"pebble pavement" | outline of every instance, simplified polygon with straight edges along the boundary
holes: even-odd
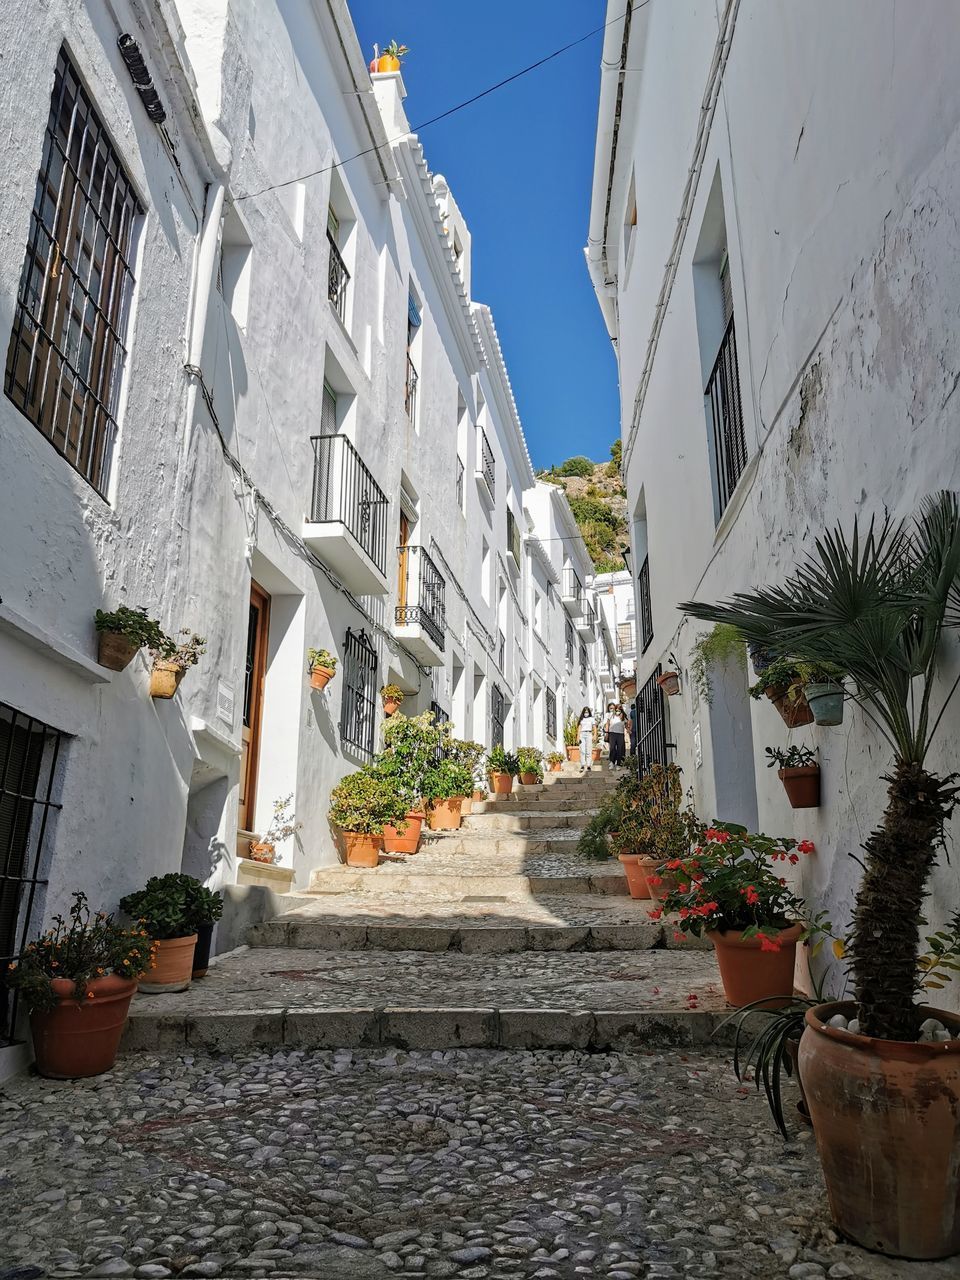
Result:
[[[125,1057],[108,1076],[85,1082],[60,1083],[20,1076],[0,1090],[0,1280],[72,1277],[256,1277],[373,1280],[382,1277],[460,1277],[464,1280],[697,1277],[739,1280],[945,1279],[957,1275],[955,1262],[906,1265],[845,1246],[830,1228],[812,1138],[803,1128],[785,1145],[772,1128],[761,1096],[736,1082],[725,1059],[715,1054],[454,1051],[413,1053],[338,1050],[160,1058],[139,1054]]]

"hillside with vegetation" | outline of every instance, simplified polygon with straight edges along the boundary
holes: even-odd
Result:
[[[596,571],[600,573],[623,569],[622,553],[629,545],[626,497],[620,474],[621,444],[619,439],[611,446],[609,462],[594,462],[583,456],[572,457],[558,465],[538,472],[538,478],[559,485],[564,489]]]

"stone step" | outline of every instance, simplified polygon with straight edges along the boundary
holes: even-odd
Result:
[[[611,895],[563,895],[478,901],[376,894],[372,892],[318,897],[247,931],[250,946],[343,950],[459,951],[484,954],[530,951],[559,951],[642,950],[668,945],[664,927],[649,918],[650,903]]]
[[[579,869],[546,870],[543,874],[523,874],[511,864],[498,871],[494,864],[485,870],[470,867],[465,856],[463,870],[452,866],[441,869],[420,871],[412,868],[422,865],[422,854],[415,859],[398,864],[399,870],[385,863],[374,869],[333,866],[313,870],[310,886],[301,896],[370,893],[375,895],[394,894],[418,897],[431,895],[468,902],[491,897],[510,899],[556,894],[601,894],[628,895],[626,881],[619,866],[607,869],[605,864],[581,863]]]
[[[441,849],[448,854],[472,853],[478,856],[493,856],[503,854],[532,855],[539,854],[573,854],[581,832],[575,828],[550,826],[533,831],[474,830],[469,828],[446,832],[424,832],[421,850]]]
[[[590,813],[580,810],[576,811],[551,809],[505,811],[503,807],[494,807],[494,809],[468,815],[462,821],[461,832],[476,832],[483,835],[492,832],[528,832],[555,829],[575,830],[579,834],[589,821]]]
[[[529,952],[505,956],[383,951],[245,950],[221,958],[205,977],[184,993],[134,997],[123,1048],[172,1055],[194,1050],[225,1051],[254,1047],[343,1048],[378,1046],[425,1049],[460,1047],[515,1048],[641,1049],[667,1045],[682,1046],[707,1043],[727,1012],[713,954],[664,950],[583,953]]]
[[[537,795],[510,796],[492,797],[485,801],[473,801],[471,814],[464,815],[464,819],[470,816],[488,813],[524,812],[528,813],[551,812],[572,812],[590,814],[596,812],[603,796],[571,798],[541,793]]]

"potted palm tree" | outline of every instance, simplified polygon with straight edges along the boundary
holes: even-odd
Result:
[[[960,503],[955,492],[927,497],[911,522],[885,518],[822,533],[815,549],[783,584],[737,594],[723,604],[686,603],[683,611],[705,620],[734,623],[750,642],[781,656],[840,668],[851,682],[845,696],[863,710],[889,748],[885,810],[868,839],[849,935],[854,1001],[822,1004],[807,1013],[799,1060],[834,1219],[845,1235],[874,1250],[917,1259],[944,1257],[960,1250],[960,1017],[942,1010],[930,1010],[917,1002],[917,970],[924,896],[958,793],[955,778],[934,773],[926,761],[958,682],[942,685],[938,678],[943,632],[960,627]],[[934,1019],[952,1039],[929,1039],[920,1028]]]

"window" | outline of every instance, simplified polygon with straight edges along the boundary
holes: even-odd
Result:
[[[546,709],[546,734],[549,739],[555,740],[557,736],[557,706],[555,693],[551,690],[547,688],[545,701]]]
[[[659,665],[639,691],[636,699],[638,732],[637,747],[638,766],[641,777],[655,763],[666,766],[668,762],[667,751],[669,745],[666,740],[666,721],[663,691],[656,681],[663,671]]]
[[[506,551],[513,559],[515,565],[518,570],[521,564],[521,538],[519,525],[511,509],[507,507],[506,516]]]
[[[645,652],[652,641],[654,633],[650,587],[649,557],[644,557],[638,576],[638,590],[640,614],[640,628],[641,652]]]
[[[541,633],[543,626],[543,598],[539,592],[534,591],[534,625],[536,632]]]
[[[142,210],[106,132],[64,51],[57,60],[54,88],[5,370],[5,393],[79,473],[105,498],[108,490],[117,425],[116,417],[126,352],[126,331],[134,283],[132,264],[135,225]]]
[[[60,733],[47,725],[0,702],[0,866],[4,867],[0,883],[0,975],[17,958],[35,927],[34,919],[37,890],[47,882],[42,877],[51,820],[58,813]],[[16,1015],[15,996],[0,984],[0,1046],[11,1038]]]
[[[417,389],[419,377],[413,358],[414,346],[422,324],[422,318],[419,304],[411,292],[408,297],[407,353],[406,362],[405,403],[406,412],[411,423],[416,424]]]
[[[491,746],[504,746],[505,703],[504,696],[499,686],[494,684],[491,689]]]
[[[495,458],[487,436],[483,428],[478,425],[477,430],[477,474],[484,482],[490,502],[495,501],[496,472],[495,467]]]
[[[491,582],[491,566],[490,549],[487,540],[483,537],[481,551],[481,592],[483,600],[489,604],[491,596],[490,586]]]
[[[462,459],[458,456],[457,460],[456,479],[456,496],[457,506],[460,511],[464,513],[464,500],[465,496],[464,483],[465,468]]]
[[[580,679],[582,684],[586,685],[587,679],[587,650],[585,645],[582,641],[580,645],[579,663]]]
[[[353,748],[358,754],[369,757],[373,755],[378,661],[376,651],[365,631],[355,632],[348,628],[345,637],[343,671],[343,687],[340,724],[341,742]]]
[[[340,248],[340,221],[333,207],[329,205],[328,210],[327,236],[329,255],[328,282],[328,297],[341,321],[346,322],[347,293],[350,277]]]
[[[567,664],[572,667],[574,659],[574,629],[571,620],[567,617],[565,623],[565,655]]]
[[[617,648],[620,653],[629,653],[633,648],[633,623],[628,621],[617,624]]]

